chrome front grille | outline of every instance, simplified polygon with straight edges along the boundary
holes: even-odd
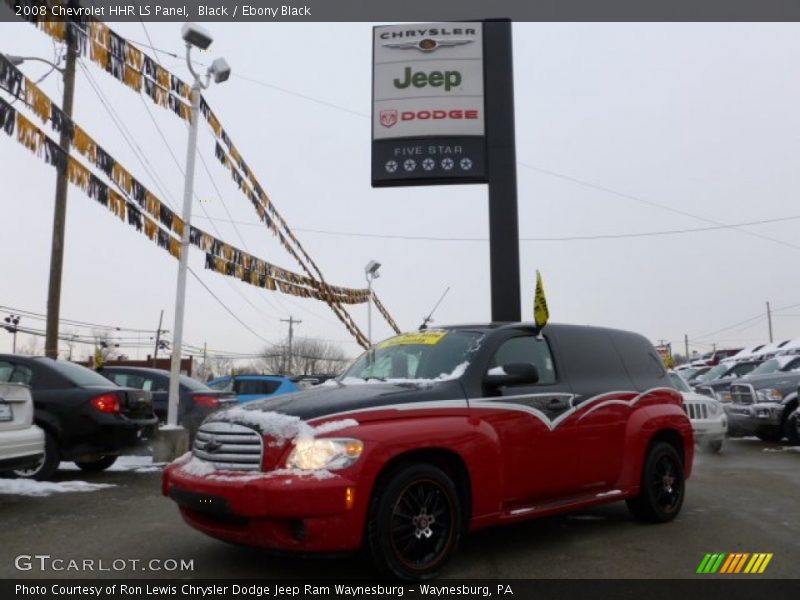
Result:
[[[708,406],[704,403],[693,403],[684,403],[684,409],[690,419],[708,419]]]
[[[220,470],[256,471],[261,470],[263,451],[263,442],[261,434],[249,427],[232,423],[217,421],[204,423],[199,429],[196,434],[193,446],[193,455],[198,458],[210,463]]]
[[[753,386],[749,384],[743,384],[732,384],[730,390],[733,403],[740,404],[754,404],[756,395]]]

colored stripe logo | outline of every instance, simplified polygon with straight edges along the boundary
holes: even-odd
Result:
[[[698,567],[695,573],[702,574],[760,574],[765,572],[767,566],[773,557],[773,553],[707,553]]]

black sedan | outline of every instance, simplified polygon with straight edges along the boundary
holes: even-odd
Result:
[[[82,469],[88,471],[100,471],[111,466],[122,451],[139,443],[145,431],[158,423],[153,413],[150,393],[139,389],[122,388],[112,383],[94,371],[72,362],[41,357],[0,354],[0,381],[31,386],[34,404],[34,422],[45,431],[45,454],[37,464],[27,469],[14,471],[17,476],[43,480],[50,478],[56,471],[61,460],[72,460]]]
[[[215,390],[201,382],[185,375],[180,375],[178,421],[188,431],[191,439],[204,418],[219,409],[233,406],[238,402],[235,393]],[[101,374],[120,386],[149,390],[153,398],[153,410],[161,422],[166,422],[168,409],[169,371],[149,368],[118,366],[106,366],[99,370]]]

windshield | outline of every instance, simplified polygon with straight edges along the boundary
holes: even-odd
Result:
[[[729,365],[717,365],[702,375],[697,378],[697,381],[709,382],[718,378],[729,369]]]
[[[205,384],[197,380],[182,374],[181,374],[179,379],[181,386],[185,386],[188,390],[197,392],[198,391],[211,391],[211,388]]]
[[[233,378],[224,378],[210,383],[209,382],[208,386],[213,389],[219,391],[233,391]]]
[[[453,331],[426,331],[418,333],[403,334],[381,342],[360,356],[343,375],[340,379],[355,378],[366,380],[418,380],[453,379],[459,377],[467,366],[471,355],[477,348],[482,337],[479,332]]]
[[[749,375],[758,375],[774,373],[780,369],[781,365],[780,361],[776,359],[771,359],[766,361],[753,370]]]
[[[686,382],[681,376],[676,373],[669,373],[669,376],[675,388],[682,392],[688,393],[691,392],[691,389]]]
[[[64,377],[74,384],[80,386],[98,386],[109,387],[111,383],[109,379],[90,369],[81,365],[67,361],[61,360],[55,360],[47,358],[41,358],[37,360],[44,362]]]

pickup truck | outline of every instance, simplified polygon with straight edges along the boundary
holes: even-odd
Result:
[[[638,334],[604,328],[549,324],[539,331],[529,322],[455,326],[400,335],[369,348],[341,377],[314,388],[214,413],[199,428],[192,451],[165,469],[161,492],[176,502],[186,523],[202,532],[225,541],[295,553],[356,551],[364,545],[384,574],[410,580],[434,578],[456,550],[463,536],[474,530],[624,500],[636,518],[652,522],[669,522],[679,514],[694,456],[693,432],[681,400],[651,343]]]
[[[792,445],[800,445],[800,433],[797,426],[798,388],[800,381],[800,355],[781,355],[766,361],[748,376],[730,385],[731,403],[724,405],[729,419],[728,435],[735,436],[754,435],[767,442],[777,442],[786,437]],[[767,369],[772,371],[762,375]]]

